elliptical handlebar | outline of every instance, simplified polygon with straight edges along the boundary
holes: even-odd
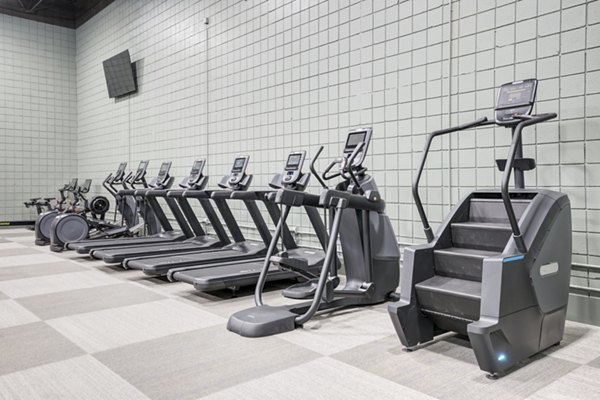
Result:
[[[512,172],[513,166],[521,140],[523,128],[556,118],[557,113],[545,113],[536,115],[515,115],[514,118],[521,120],[514,129],[512,141],[511,145],[502,177],[501,190],[502,197],[517,248],[522,253],[526,253],[528,250],[521,233],[514,209],[510,200],[509,188],[509,184]]]
[[[317,159],[319,158],[321,154],[324,149],[324,146],[320,146],[320,147],[316,154],[313,158],[310,164],[310,170],[312,174],[313,174],[324,189],[328,189],[327,185],[325,183],[321,177],[316,170],[316,167],[315,167]]]
[[[364,195],[365,193],[360,184],[354,172],[352,167],[355,159],[365,146],[365,142],[361,140],[361,142],[357,144],[354,150],[349,157],[345,160],[345,164],[343,170],[342,176],[347,179],[347,176],[344,174],[347,172],[361,195]]]
[[[117,191],[112,185],[112,184],[114,180],[114,176],[111,172],[104,180],[102,183],[102,186],[114,197],[116,197]]]
[[[335,173],[329,174],[329,173],[334,166],[340,164],[344,162],[344,158],[343,157],[339,157],[334,160],[330,162],[330,163],[324,171],[321,177],[325,180],[329,180],[333,179],[342,175],[342,172],[339,171]]]
[[[418,189],[421,176],[426,163],[427,158],[433,139],[438,136],[454,132],[473,128],[494,123],[493,121],[488,121],[488,117],[483,117],[474,121],[466,123],[450,128],[438,130],[433,132],[428,136],[422,153],[420,165],[415,174],[413,179],[412,190],[413,196],[424,230],[428,242],[433,241],[434,235],[425,212],[425,210],[420,197]]]
[[[361,141],[356,146],[350,156],[344,156],[336,158],[327,166],[322,175],[322,180],[330,180],[342,176],[344,179],[351,180],[360,188],[360,184],[359,184],[355,174],[352,170],[352,166],[356,158],[361,152],[365,145],[365,141]],[[340,171],[333,173],[329,173],[335,165],[341,165]],[[320,178],[319,180],[325,189],[329,189]],[[311,168],[314,174],[318,176],[318,174]],[[318,154],[321,152],[323,147],[322,146]],[[360,194],[363,194],[362,190]]]

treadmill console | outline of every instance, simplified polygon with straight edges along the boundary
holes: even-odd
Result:
[[[168,174],[171,167],[172,162],[163,162],[161,165],[159,172],[156,178],[156,183],[160,183],[159,184],[164,182],[169,178]]]
[[[351,130],[348,134],[345,146],[343,152],[344,156],[348,157],[352,154],[359,143],[364,142],[364,145],[361,150],[356,157],[353,162],[352,167],[359,167],[363,162],[365,158],[368,147],[371,139],[372,133],[372,128],[360,128],[362,129]]]
[[[283,177],[283,183],[288,184],[296,182],[301,176],[302,169],[306,156],[306,151],[299,151],[297,152],[293,152],[289,154],[286,162],[285,169]]]
[[[205,162],[205,160],[195,160],[194,163],[187,180],[187,185],[191,187],[198,183],[202,177],[202,173],[204,168]]]
[[[537,82],[535,78],[516,82],[508,83],[501,86],[498,94],[497,105],[495,110],[495,114],[496,123],[500,125],[509,125],[519,121],[513,117],[516,115],[529,115],[532,111],[536,96]]]
[[[249,156],[245,155],[240,156],[236,157],[232,168],[228,182],[231,185],[236,185],[240,183],[244,177],[246,168],[249,160]]]
[[[141,160],[139,164],[133,179],[134,182],[139,180],[145,176],[146,170],[149,163],[149,161],[147,160]]]
[[[113,177],[112,182],[120,182],[123,178],[125,174],[125,171],[127,166],[127,162],[124,162],[120,163],[118,168],[116,172]]]

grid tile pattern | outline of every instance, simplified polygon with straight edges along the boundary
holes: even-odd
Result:
[[[240,291],[235,298],[228,292],[201,295],[186,284],[146,278],[140,272],[97,267],[100,263],[68,253],[52,256],[48,249],[34,246],[32,232],[24,230],[0,231],[0,237],[10,231],[5,243],[25,243],[42,257],[47,257],[45,276],[64,283],[58,291],[24,296],[0,293],[0,399],[154,399],[159,400],[230,399],[333,398],[362,399],[368,396],[379,398],[437,399],[492,398],[496,399],[595,398],[600,389],[600,328],[568,321],[563,342],[528,361],[502,379],[491,381],[484,377],[467,342],[452,335],[444,335],[431,344],[411,353],[403,352],[384,305],[326,313],[314,318],[301,329],[272,337],[248,339],[226,331],[225,321],[230,314],[253,304],[252,290]],[[39,282],[39,264],[19,265],[24,276],[17,277],[9,266],[0,268],[0,280],[8,285],[13,281],[21,287],[35,287]],[[81,281],[73,278],[74,272],[63,265],[75,266],[84,272],[98,277],[97,284],[81,290]],[[269,286],[264,296],[265,303],[278,304],[283,301],[277,286]]]
[[[76,174],[76,109],[75,34],[73,30],[26,20],[2,14],[0,18],[0,106],[0,184],[0,221],[34,220],[35,209],[25,209],[23,202],[33,197],[58,196],[57,188],[62,186]]]
[[[304,148],[313,155],[320,144],[326,147],[324,159],[336,156],[349,127],[374,126],[374,137],[367,164],[380,186],[400,243],[419,243],[424,237],[412,200],[410,184],[427,133],[438,128],[491,115],[498,85],[509,81],[533,77],[539,78],[538,112],[559,112],[559,119],[524,133],[525,156],[537,158],[539,169],[526,175],[527,183],[568,192],[573,206],[574,262],[600,264],[600,187],[600,73],[600,1],[540,0],[316,1],[130,1],[118,0],[77,30],[78,160],[79,174],[100,179],[121,160],[153,159],[153,169],[164,159],[175,159],[173,174],[183,176],[195,156],[207,157],[212,186],[227,171],[235,154],[249,153],[255,187],[264,187],[274,172],[280,170],[287,151]],[[421,186],[430,220],[435,228],[452,205],[471,189],[500,185],[500,173],[495,169],[494,158],[505,158],[511,138],[504,128],[486,128],[446,138],[435,144]],[[138,63],[140,92],[126,99],[114,101],[107,97],[101,61],[127,48]],[[307,219],[295,214],[290,223],[301,232],[311,232]],[[244,226],[252,224],[239,206],[235,212]],[[300,235],[302,243],[313,243],[311,235]],[[310,190],[318,190],[314,179]]]

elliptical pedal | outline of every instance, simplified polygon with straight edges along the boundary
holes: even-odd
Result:
[[[287,298],[301,300],[308,299],[312,299],[317,291],[319,278],[316,277],[311,279],[306,282],[302,282],[291,286],[287,288],[282,291],[282,295]],[[332,277],[327,280],[326,285],[324,292],[324,296],[329,293],[333,293],[334,289],[339,285],[340,281],[339,277]]]

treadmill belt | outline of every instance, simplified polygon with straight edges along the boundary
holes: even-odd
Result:
[[[149,245],[159,243],[166,243],[173,242],[185,239],[182,235],[181,237],[137,237],[113,239],[101,240],[93,240],[71,243],[67,244],[67,249],[76,250],[77,253],[82,254],[88,254],[91,250],[103,248],[116,247]]]
[[[142,270],[145,274],[153,276],[160,275],[166,275],[169,270],[175,268],[224,262],[232,262],[251,258],[255,259],[264,254],[265,250],[263,246],[261,251],[250,253],[237,250],[223,250],[193,253],[178,254],[160,257],[133,259],[125,262],[127,268]]]
[[[104,248],[94,250],[93,255],[94,258],[102,259],[108,263],[120,263],[129,258],[161,256],[168,254],[192,253],[200,251],[217,251],[219,248],[212,247],[219,242],[215,240],[209,242],[201,243],[197,242],[193,243],[185,242],[166,244],[161,243],[152,245],[126,247]]]
[[[184,282],[194,285],[196,289],[204,291],[213,291],[242,286],[255,285],[257,282],[264,263],[264,259],[243,262],[223,264],[208,265],[194,269],[185,270],[174,272],[172,276],[173,280]],[[267,282],[271,281],[296,278],[299,276],[289,271],[283,271],[271,264],[267,277]]]

